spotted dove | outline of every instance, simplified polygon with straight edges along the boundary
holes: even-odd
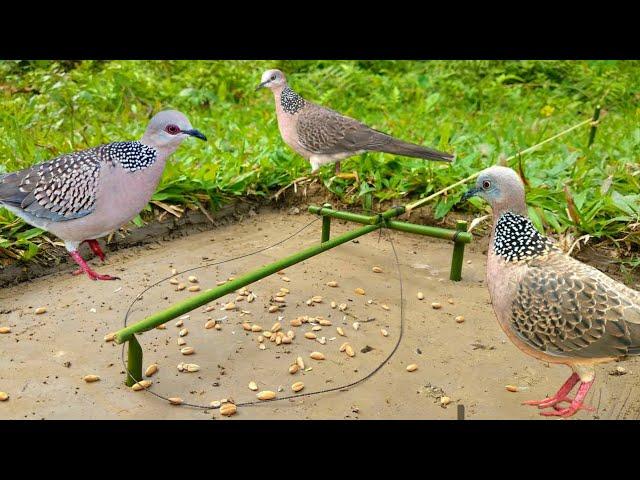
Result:
[[[29,224],[49,232],[63,240],[66,248],[80,268],[75,274],[84,272],[93,280],[114,280],[118,278],[108,275],[101,275],[93,271],[78,252],[81,243],[87,242],[94,253],[104,260],[104,255],[96,239],[109,234],[131,220],[147,205],[159,182],[167,159],[189,135],[206,141],[205,135],[192,127],[188,119],[178,111],[167,110],[160,112],[153,117],[140,141],[115,142],[63,155],[30,168],[0,176],[0,204]]]
[[[574,372],[556,394],[545,399],[524,402],[542,408],[554,407],[540,413],[546,416],[571,416],[580,409],[591,409],[583,405],[583,401],[594,381],[595,365],[621,359],[627,356],[640,354],[640,293],[614,280],[598,270],[567,255],[548,238],[539,233],[528,218],[523,184],[515,172],[507,167],[496,166],[482,171],[475,186],[462,197],[480,196],[491,205],[493,214],[493,227],[490,238],[487,266],[487,282],[495,314],[502,329],[513,343],[524,352],[544,362],[566,364]],[[578,382],[579,387],[573,400],[567,396]],[[560,406],[563,402],[570,403],[566,408]]]
[[[256,89],[268,88],[274,93],[278,124],[281,135],[285,143],[311,163],[313,174],[320,166],[331,163],[336,163],[336,171],[340,170],[338,161],[369,151],[384,152],[404,156],[449,162],[453,160],[454,156],[446,153],[400,140],[382,132],[373,129],[356,120],[329,109],[305,100],[290,88],[283,73],[278,70],[267,70],[263,75],[260,83]]]

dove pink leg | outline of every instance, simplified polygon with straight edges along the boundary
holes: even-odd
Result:
[[[91,280],[117,280],[120,278],[107,275],[102,275],[95,272],[90,268],[86,262],[79,253],[78,251],[74,251],[69,253],[73,259],[80,267],[81,271],[87,274]]]
[[[106,257],[99,244],[97,240],[93,240],[86,240],[81,243],[87,243],[94,254],[100,258],[103,263]],[[82,268],[80,268],[71,273],[74,275],[79,275],[85,272]]]
[[[541,412],[540,415],[547,416],[556,416],[569,417],[575,414],[577,411],[582,409],[590,411],[594,411],[594,408],[583,405],[584,398],[585,398],[593,383],[593,381],[589,382],[581,382],[577,393],[575,397],[567,408],[561,408],[554,404],[554,410]],[[569,401],[569,399],[564,399],[563,401]]]
[[[526,401],[521,404],[526,405],[531,405],[538,406],[538,408],[545,408],[553,406],[558,403],[559,403],[568,399],[567,395],[570,393],[573,388],[579,381],[579,377],[577,373],[573,373],[569,378],[562,386],[554,396],[546,398],[542,400],[532,400]]]
[[[86,242],[89,246],[93,253],[97,256],[104,262],[105,260],[105,255],[100,246],[97,240],[93,239],[95,240],[86,240]]]

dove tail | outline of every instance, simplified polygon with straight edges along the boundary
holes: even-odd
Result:
[[[395,139],[392,140],[392,141],[384,145],[380,146],[379,151],[387,153],[394,154],[416,158],[420,158],[429,160],[451,162],[452,162],[456,156],[433,149]]]

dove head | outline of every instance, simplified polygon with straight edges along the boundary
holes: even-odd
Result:
[[[482,171],[478,177],[476,182],[476,186],[470,189],[462,198],[462,201],[474,196],[478,196],[488,202],[492,207],[494,218],[498,217],[504,212],[509,211],[520,215],[527,216],[527,209],[525,201],[525,195],[524,186],[520,178],[515,171],[509,168],[501,166],[493,166]]]
[[[256,87],[256,91],[262,88],[268,88],[273,91],[279,90],[285,87],[287,83],[284,73],[279,70],[275,69],[271,69],[264,72],[261,79],[261,83]]]
[[[191,136],[206,141],[206,137],[199,131],[193,128],[186,116],[180,112],[175,110],[166,110],[158,113],[152,118],[148,125],[145,133],[142,139],[142,143],[160,150],[172,152],[178,147],[183,140]]]

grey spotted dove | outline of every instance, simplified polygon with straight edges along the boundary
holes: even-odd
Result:
[[[431,160],[451,162],[455,156],[429,148],[399,140],[385,133],[375,130],[356,120],[304,99],[290,88],[283,73],[275,69],[264,72],[260,83],[256,89],[267,88],[272,91],[275,99],[277,121],[282,138],[287,145],[310,162],[313,174],[324,164],[336,163],[336,172],[339,167],[337,162],[346,158],[369,151],[380,152]]]
[[[474,187],[464,195],[463,200],[472,196],[481,197],[492,206],[493,226],[490,238],[487,265],[487,282],[494,311],[500,326],[509,338],[520,350],[544,362],[564,364],[572,368],[572,374],[556,394],[545,399],[524,402],[542,409],[554,407],[549,410],[541,411],[541,415],[569,417],[581,409],[591,409],[583,405],[583,401],[595,379],[595,365],[621,359],[627,356],[640,355],[640,293],[616,281],[598,270],[567,255],[548,238],[538,232],[528,217],[524,187],[518,175],[510,168],[495,166],[481,172]],[[578,382],[579,386],[574,399],[567,397]]]
[[[148,203],[160,180],[168,157],[176,150],[183,140],[192,136],[206,141],[206,136],[193,128],[186,116],[177,111],[169,110],[157,113],[151,120],[142,138],[138,141],[115,142],[63,155],[30,168],[0,176],[0,204],[31,225],[51,233],[63,240],[67,250],[80,268],[75,274],[84,272],[93,280],[114,280],[118,277],[98,274],[89,267],[78,251],[80,243],[87,242],[93,252],[104,261],[104,255],[96,239],[107,235],[133,219]]]

